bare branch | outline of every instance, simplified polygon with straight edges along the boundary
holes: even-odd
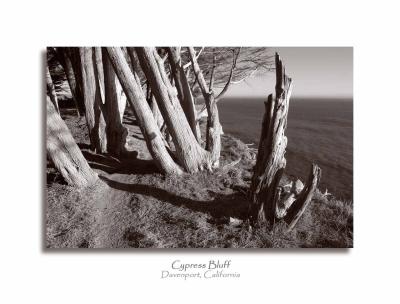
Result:
[[[206,82],[204,78],[204,76],[201,70],[197,61],[195,51],[193,47],[188,47],[188,49],[190,57],[191,62],[193,66],[194,73],[196,77],[202,93],[205,99],[207,99],[210,92],[209,91],[207,88]]]
[[[236,63],[240,53],[241,49],[242,48],[239,48],[238,52],[235,56],[235,50],[233,50],[233,61],[230,73],[229,78],[226,84],[223,89],[216,98],[216,101],[218,101],[227,91],[231,83],[234,71],[236,68]]]
[[[214,85],[215,74],[216,62],[216,55],[214,51],[213,60],[213,65],[210,78],[209,90],[210,92],[213,91]]]
[[[231,84],[238,84],[248,79],[249,78],[251,78],[259,69],[257,68],[255,69],[248,74],[247,76],[237,81],[232,81]]]
[[[196,59],[198,59],[204,49],[204,47],[202,47],[198,52],[196,56]],[[191,66],[192,64],[192,62],[190,61],[184,65],[183,68],[185,69]]]

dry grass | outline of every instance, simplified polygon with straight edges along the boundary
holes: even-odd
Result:
[[[222,167],[214,172],[201,172],[193,175],[185,174],[181,176],[162,176],[148,160],[141,159],[116,161],[106,156],[93,159],[90,153],[84,154],[101,175],[101,181],[91,189],[77,190],[61,183],[61,178],[49,168],[47,208],[47,224],[46,246],[50,248],[75,248],[79,247],[102,248],[233,248],[344,247],[353,247],[352,232],[353,228],[352,203],[329,199],[320,193],[316,194],[312,202],[293,231],[288,233],[284,224],[280,223],[271,228],[266,226],[251,230],[246,224],[236,226],[230,225],[230,217],[245,220],[248,206],[246,195],[254,163],[254,153],[244,144],[238,140],[229,136],[223,136]],[[82,143],[86,137],[81,127],[71,123],[71,117],[67,117],[67,121],[77,141]],[[139,151],[139,155],[144,153],[143,142],[138,141],[130,141]],[[236,166],[224,166],[238,159],[242,159]],[[130,135],[137,131],[134,126],[129,125]]]

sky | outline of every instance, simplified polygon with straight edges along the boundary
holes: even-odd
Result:
[[[286,74],[293,79],[293,87],[292,96],[297,97],[315,97],[338,98],[352,98],[353,94],[353,47],[270,47],[271,53],[278,52],[286,67]],[[226,95],[228,97],[235,97],[248,96],[255,97],[266,96],[274,91],[275,77],[273,71],[252,77],[241,83],[231,86]]]

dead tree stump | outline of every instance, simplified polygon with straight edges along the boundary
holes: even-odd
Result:
[[[285,73],[285,68],[278,54],[275,55],[276,73],[275,97],[271,93],[265,105],[265,112],[262,124],[262,130],[259,143],[257,159],[249,192],[250,200],[249,217],[251,225],[266,223],[273,225],[277,220],[283,219],[288,223],[290,231],[294,227],[308,205],[319,182],[321,171],[319,167],[314,164],[308,182],[300,193],[292,193],[288,194],[286,199],[282,203],[281,194],[282,190],[279,186],[286,164],[285,154],[287,143],[287,138],[285,132],[287,125],[287,119],[289,107],[289,103],[292,87],[292,80]]]
[[[321,169],[317,165],[313,164],[311,168],[311,171],[309,175],[308,180],[305,186],[291,206],[286,210],[286,214],[283,218],[288,225],[288,231],[292,230],[304,212],[311,201],[314,193],[317,188],[321,175]]]

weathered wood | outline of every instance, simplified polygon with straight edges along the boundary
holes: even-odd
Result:
[[[171,73],[173,77],[176,89],[177,89],[178,97],[182,107],[193,133],[198,141],[197,134],[196,129],[198,125],[198,121],[196,119],[196,111],[194,101],[190,87],[185,73],[182,64],[180,53],[180,48],[169,47],[167,48],[169,61],[171,68]]]
[[[292,230],[307,207],[310,202],[319,182],[321,170],[317,165],[313,165],[308,181],[304,187],[299,180],[284,187],[279,186],[280,181],[286,166],[285,152],[287,144],[287,139],[285,135],[292,84],[291,80],[285,73],[285,69],[281,60],[278,54],[275,55],[276,69],[276,77],[275,96],[269,95],[266,103],[256,163],[249,193],[250,199],[249,217],[252,225],[268,222],[271,226],[277,221],[283,219],[288,225],[288,231]],[[291,185],[290,190],[285,189]]]
[[[127,98],[119,81],[117,77],[115,79],[116,87],[118,102],[119,113],[121,122],[123,121],[123,117],[126,109],[127,103]]]
[[[154,117],[160,130],[164,124],[164,120],[160,111],[157,103],[153,94],[151,92],[148,101]]]
[[[57,112],[60,113],[57,96],[56,94],[55,87],[53,83],[48,65],[46,63],[46,81],[48,93],[53,104]]]
[[[216,104],[216,100],[214,96],[214,86],[215,76],[216,62],[216,58],[215,49],[213,49],[213,63],[211,71],[209,86],[208,91],[209,100],[205,102],[207,110],[207,113],[210,113],[215,109],[211,108],[211,105]],[[207,115],[206,136],[206,150],[210,150],[211,141],[212,139],[210,138],[211,134],[211,125],[212,119],[211,115]]]
[[[100,47],[94,47],[93,50],[94,50],[94,54],[95,62],[94,66],[96,77],[97,83],[99,90],[102,104],[105,104],[105,84],[104,71],[102,53],[102,48]]]
[[[85,115],[88,127],[91,146],[91,149],[99,153],[105,153],[107,150],[107,140],[105,126],[106,128],[104,113],[104,109],[101,96],[101,91],[98,78],[96,71],[97,69],[94,49],[90,47],[82,47],[79,49],[80,55],[82,76],[83,92],[85,107]]]
[[[122,125],[122,118],[120,108],[125,106],[120,104],[121,102],[125,104],[125,101],[118,90],[119,81],[109,60],[106,49],[102,48],[102,63],[101,65],[104,71],[103,75],[104,81],[103,79],[105,106],[107,115],[106,116],[107,149],[109,153],[116,156],[120,156],[126,152],[125,146],[128,133],[127,129]]]
[[[277,202],[276,206],[276,210],[275,215],[276,219],[281,219],[285,217],[287,213],[288,210],[296,200],[296,194],[294,193],[289,193],[285,195],[282,197],[281,195],[281,199]]]
[[[163,59],[159,56],[155,48],[147,47],[135,48],[140,64],[155,97],[158,105],[173,141],[179,163],[187,172],[191,173],[196,172],[210,166],[208,154],[198,143],[194,134],[191,129],[187,119],[179,101],[176,90],[171,84],[164,67]]]
[[[140,85],[140,81],[136,72],[131,70],[122,50],[117,47],[107,47],[106,49],[115,72],[123,88],[128,100],[134,111],[143,135],[150,153],[156,164],[162,172],[172,174],[180,174],[183,172],[182,168],[175,163],[168,152],[164,144],[160,130],[154,118],[150,108],[147,102],[146,97]]]
[[[285,74],[285,70],[281,60],[278,54],[276,54],[276,75],[275,98],[270,94],[265,105],[265,112],[262,125],[262,130],[259,143],[257,159],[250,189],[250,219],[252,223],[261,222],[268,222],[272,225],[275,221],[275,213],[278,196],[278,189],[279,183],[286,165],[286,160],[284,156],[287,143],[287,139],[285,133],[292,83],[291,79]]]
[[[76,82],[75,76],[74,69],[69,52],[69,48],[63,47],[56,47],[58,48],[53,48],[56,55],[57,59],[63,68],[65,74],[68,82],[72,98],[75,104],[77,115],[79,117],[83,116],[84,114],[83,98],[81,93],[78,89]]]
[[[229,76],[227,81],[225,85],[221,91],[215,98],[216,102],[218,102],[224,95],[228,90],[230,86],[232,83],[233,75],[236,68],[237,61],[240,53],[241,48],[239,48],[239,50],[236,54],[234,49],[233,52],[233,60]],[[207,107],[205,106],[199,110],[196,114],[196,118],[198,122],[201,118],[208,116]],[[214,81],[215,81],[214,77],[215,65],[216,58],[214,56],[213,62],[213,66],[211,76],[210,87],[210,91],[213,86]],[[194,85],[197,81],[197,77],[195,77],[194,83],[192,87],[192,90]]]
[[[222,128],[219,121],[219,115],[218,110],[217,103],[215,99],[213,90],[210,91],[206,84],[203,74],[197,61],[196,55],[195,51],[193,47],[188,47],[188,51],[193,70],[198,83],[205,101],[206,106],[208,115],[207,128],[206,132],[207,132],[206,150],[210,151],[211,157],[211,168],[215,168],[219,166],[219,161],[221,149],[221,138]]]
[[[57,112],[49,97],[47,97],[47,133],[46,140],[47,154],[55,166],[69,185],[80,187],[84,187],[92,185],[98,180],[97,174],[91,169],[74,140],[67,126],[60,116]]]
[[[308,181],[305,185],[303,189],[296,200],[292,204],[284,218],[285,222],[287,222],[288,226],[288,231],[292,230],[304,212],[311,201],[319,183],[321,175],[321,169],[317,165],[313,164],[311,168],[311,171],[309,175]]]

